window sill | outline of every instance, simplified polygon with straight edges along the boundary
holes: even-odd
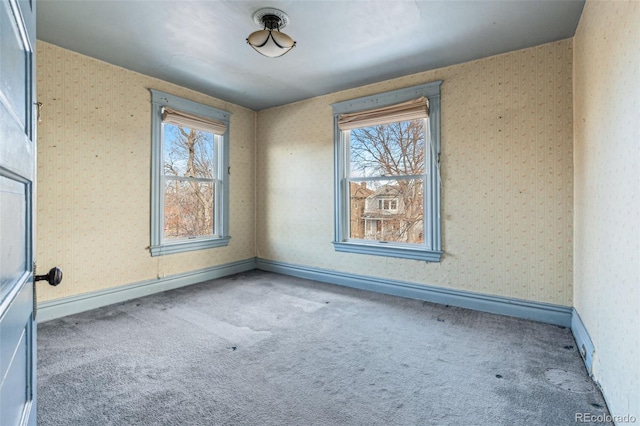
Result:
[[[342,252],[382,256],[418,260],[429,262],[440,262],[443,252],[424,248],[420,248],[408,246],[402,246],[376,242],[369,243],[365,243],[349,241],[350,242],[333,242],[336,252]]]
[[[221,238],[178,241],[159,245],[151,246],[150,251],[152,257],[172,254],[206,249],[220,247],[228,246],[231,237],[223,237]]]

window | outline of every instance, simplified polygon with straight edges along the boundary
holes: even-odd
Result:
[[[439,157],[440,149],[440,81],[333,104],[335,143],[335,251],[396,257],[438,262],[441,258]]]
[[[229,119],[230,113],[152,89],[152,142],[151,255],[156,256],[228,245],[228,189]]]
[[[378,209],[383,210],[397,210],[397,200],[395,199],[378,199]]]

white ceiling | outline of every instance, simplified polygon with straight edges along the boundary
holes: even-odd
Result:
[[[259,110],[349,88],[563,39],[573,36],[584,4],[584,0],[559,0],[391,1],[263,1],[259,0],[233,1],[75,0],[39,0],[36,26],[38,39],[132,70],[178,84],[255,110]],[[283,31],[297,41],[297,46],[285,56],[273,59],[261,56],[245,43],[246,36],[259,29],[252,19],[253,12],[264,7],[275,7],[287,13],[291,21]]]

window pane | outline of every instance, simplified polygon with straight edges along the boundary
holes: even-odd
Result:
[[[164,234],[165,239],[174,239],[213,235],[214,223],[214,202],[215,190],[214,182],[204,182],[177,180],[167,178],[165,185]]]
[[[425,174],[425,141],[424,120],[412,120],[387,124],[354,129],[350,131],[349,145],[350,153],[350,177],[364,177],[410,175]]]
[[[349,194],[350,238],[378,241],[411,243],[420,244],[424,242],[423,206],[424,181],[420,179],[399,179],[395,180],[385,180],[349,182]]]
[[[171,124],[164,124],[164,174],[168,176],[181,176],[205,178],[212,178],[214,173],[214,134],[185,127],[181,127]]]

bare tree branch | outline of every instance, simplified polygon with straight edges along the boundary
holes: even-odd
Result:
[[[413,120],[350,130],[350,152],[352,176],[375,177],[388,176],[391,180],[384,182],[378,181],[372,184],[374,192],[368,196],[367,208],[360,207],[362,224],[351,227],[366,235],[352,235],[352,238],[370,238],[391,241],[417,243],[423,240],[423,180],[410,178],[403,176],[422,175],[425,171],[425,136],[423,120]],[[397,210],[378,208],[377,199],[389,199],[390,194],[395,194],[398,203]],[[369,231],[366,231],[365,221],[370,224]],[[375,222],[375,230],[370,229]],[[381,204],[386,207],[391,204]]]
[[[165,235],[172,237],[189,237],[212,234],[213,230],[214,183],[189,180],[185,181],[174,180],[169,186],[169,180],[165,190]],[[213,135],[208,133],[176,126],[167,127],[169,133],[164,140],[169,141],[165,150],[164,168],[167,175],[213,179],[213,164],[214,142]]]

